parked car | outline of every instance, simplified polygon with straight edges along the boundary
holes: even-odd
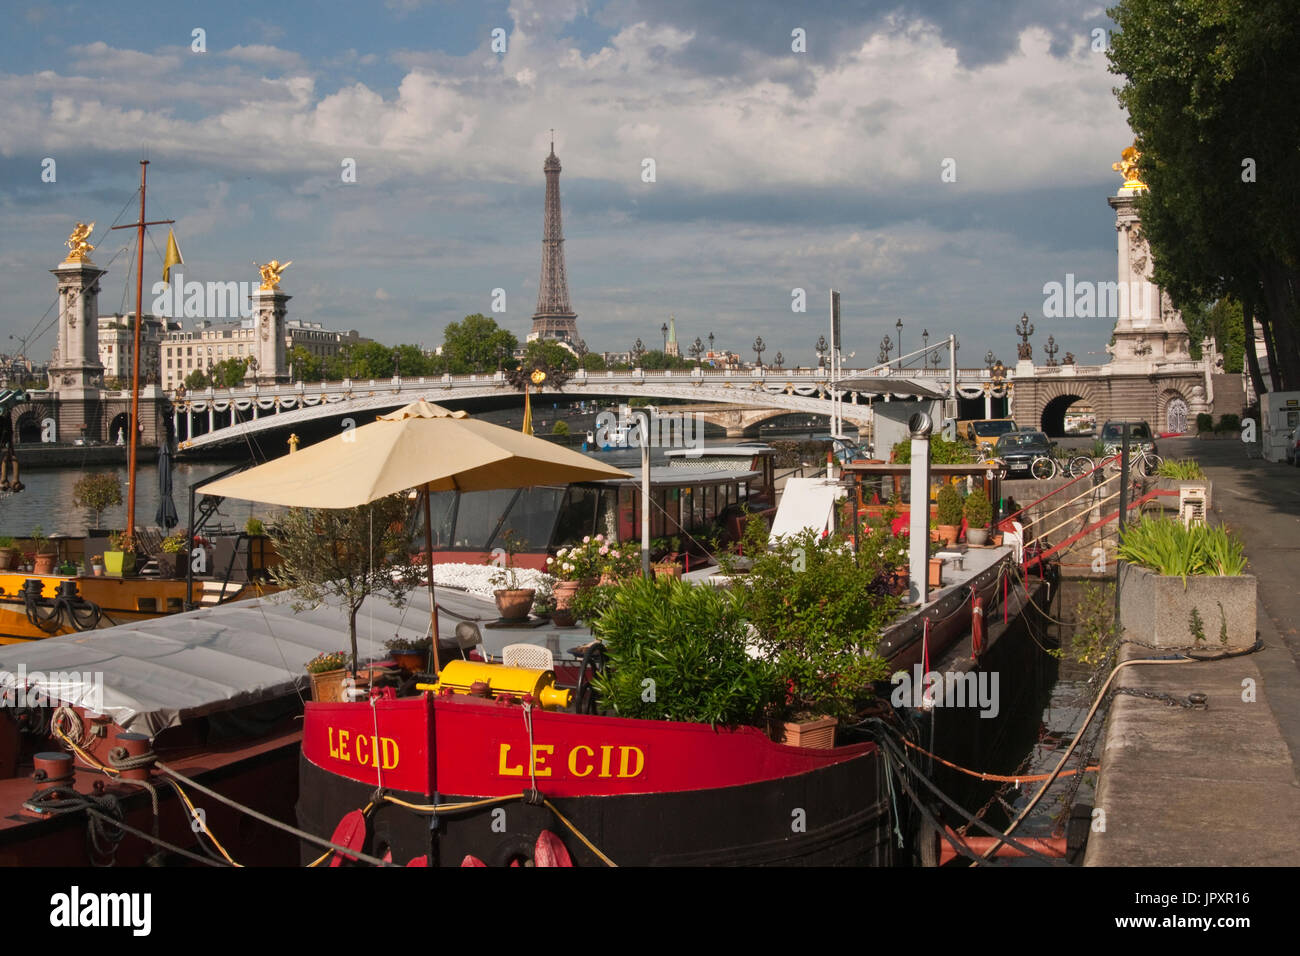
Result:
[[[1014,419],[999,419],[966,420],[958,422],[957,433],[959,438],[975,445],[977,450],[984,453],[992,450],[1001,436],[1018,430]]]
[[[1129,442],[1130,452],[1138,449],[1151,454],[1158,454],[1153,431],[1147,421],[1129,421]],[[1125,421],[1107,421],[1102,429],[1101,440],[1104,444],[1107,456],[1113,455],[1119,452],[1122,438],[1122,429]]]
[[[1042,457],[1053,458],[1053,444],[1043,432],[1031,431],[1018,431],[1003,435],[998,439],[993,454],[1007,463],[1007,477],[1029,477],[1031,473],[1031,465],[1036,458]]]

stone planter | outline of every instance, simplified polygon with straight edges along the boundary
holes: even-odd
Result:
[[[1137,639],[1161,647],[1202,648],[1208,650],[1252,648],[1256,640],[1256,602],[1257,580],[1253,575],[1229,576],[1188,576],[1185,589],[1181,577],[1163,576],[1132,564],[1123,564],[1120,574],[1120,625]],[[1205,641],[1196,641],[1192,632],[1192,611],[1194,607],[1199,615],[1205,636]]]
[[[981,547],[987,545],[989,536],[988,528],[969,528],[967,532],[967,541],[969,545]]]

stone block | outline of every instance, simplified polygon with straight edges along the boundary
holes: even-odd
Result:
[[[1123,564],[1119,579],[1121,627],[1136,639],[1161,647],[1239,650],[1253,646],[1256,640],[1256,601],[1257,581],[1254,575],[1228,576],[1189,575],[1185,583],[1177,576],[1163,576],[1132,564]],[[1204,641],[1196,642],[1191,625],[1193,607],[1200,616],[1205,637]]]

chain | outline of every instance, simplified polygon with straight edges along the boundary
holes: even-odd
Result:
[[[1128,688],[1113,688],[1108,695],[1112,700],[1115,695],[1120,694],[1146,699],[1163,701],[1170,706],[1178,706],[1185,709],[1200,710],[1207,710],[1209,706],[1207,696],[1201,693],[1193,693],[1185,697],[1176,697],[1167,693]]]

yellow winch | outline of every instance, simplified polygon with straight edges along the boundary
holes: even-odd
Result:
[[[555,674],[552,670],[515,667],[465,660],[454,660],[442,667],[439,681],[434,684],[417,684],[417,690],[478,696],[488,698],[499,698],[506,695],[520,699],[529,694],[544,709],[565,709],[571,704],[572,691],[555,687]]]

